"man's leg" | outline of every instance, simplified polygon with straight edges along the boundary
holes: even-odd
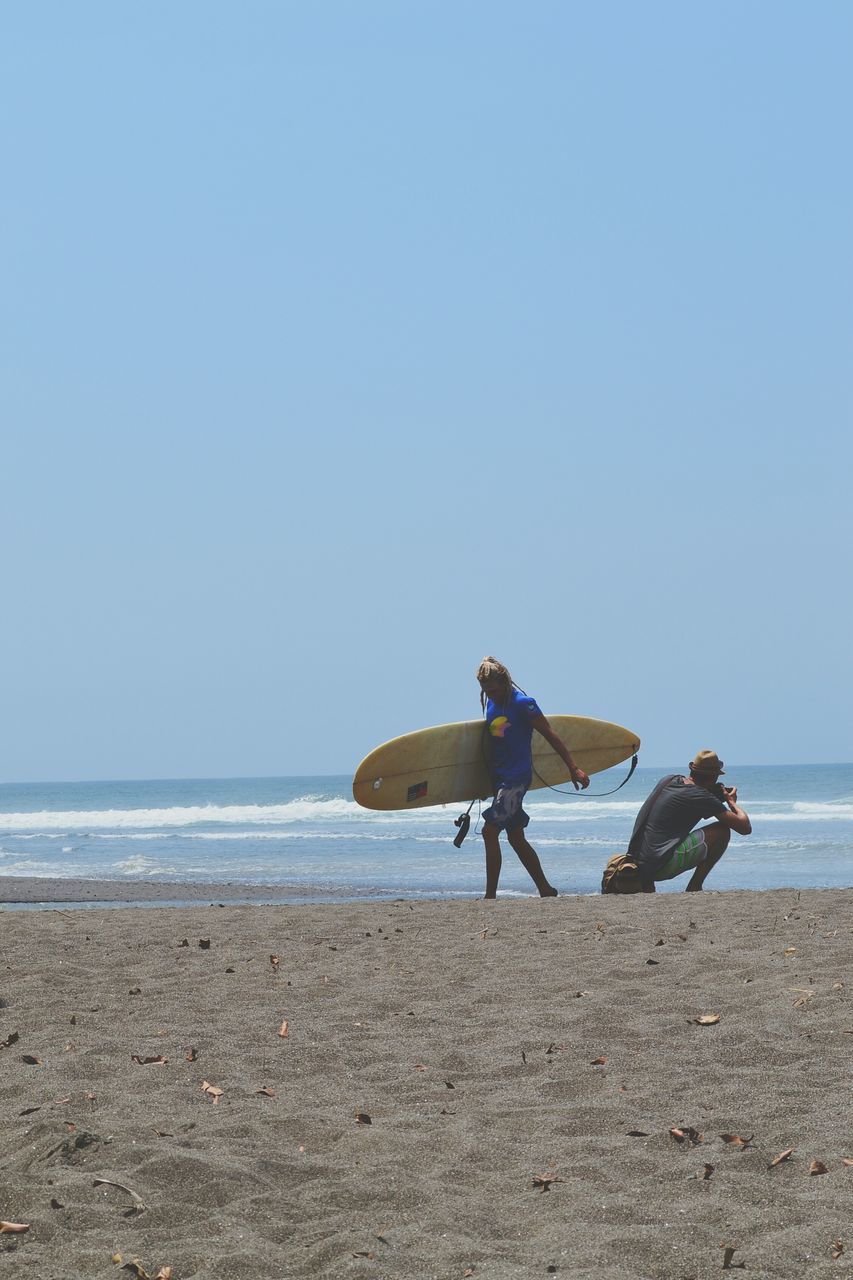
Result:
[[[541,896],[557,896],[557,890],[549,883],[544,874],[538,855],[526,839],[522,826],[507,831],[507,836],[511,846],[516,853],[523,866],[533,880]]]
[[[502,858],[499,841],[499,828],[494,824],[486,822],[482,829],[485,849],[486,869],[486,883],[485,898],[494,899],[496,895],[502,862]]]
[[[704,881],[712,869],[724,854],[728,845],[731,833],[730,828],[721,823],[714,823],[702,829],[707,853],[703,861],[697,865],[691,878],[684,891],[693,892],[702,890]]]

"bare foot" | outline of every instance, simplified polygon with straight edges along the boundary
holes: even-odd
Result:
[[[549,884],[548,886],[540,891],[540,897],[554,897],[558,896],[558,890]]]

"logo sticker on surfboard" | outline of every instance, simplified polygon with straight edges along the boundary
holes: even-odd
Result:
[[[420,799],[426,796],[428,792],[428,781],[423,781],[409,786],[407,793],[407,801],[409,802]]]

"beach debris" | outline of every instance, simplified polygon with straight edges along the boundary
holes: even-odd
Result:
[[[646,965],[650,965],[657,966],[659,963],[659,961],[649,958],[645,960]]]
[[[549,1191],[552,1184],[559,1182],[562,1183],[564,1180],[558,1177],[552,1172],[533,1176],[532,1183],[533,1187],[539,1190],[543,1193]]]
[[[369,1114],[362,1112],[355,1112],[355,1120],[357,1124],[364,1125],[372,1125],[372,1119]]]
[[[736,1134],[728,1133],[720,1135],[721,1139],[728,1144],[744,1149],[751,1145],[753,1141],[754,1135],[750,1135],[748,1139]]]
[[[721,1018],[721,1014],[717,1013],[713,1013],[709,1014],[703,1014],[689,1020],[701,1026],[707,1026],[714,1025],[720,1022]]]
[[[136,1054],[131,1054],[131,1061],[138,1065],[168,1065],[168,1059],[162,1055],[153,1055],[143,1056]]]
[[[602,1066],[607,1063],[607,1059],[605,1056],[601,1056],[591,1061],[590,1065],[597,1066]]]
[[[655,947],[658,947],[666,945],[665,939],[659,938],[654,944]]]
[[[0,1042],[0,1050],[11,1046],[18,1042],[19,1038],[19,1032],[13,1032],[8,1035],[6,1039]]]
[[[28,1054],[22,1055],[22,1060],[25,1064],[32,1065],[43,1065],[42,1059],[36,1055]]]
[[[5,1234],[21,1234],[27,1232],[30,1228],[30,1224],[18,1223],[0,1220],[0,1233]]]
[[[792,990],[802,992],[793,1002],[793,1008],[804,1007],[815,993],[814,990],[808,989],[793,988]]]
[[[426,1065],[422,1064],[415,1064],[414,1069],[418,1071],[425,1071],[428,1069]]]
[[[19,1112],[19,1116],[26,1116],[35,1113],[41,1109],[41,1105],[37,1105],[28,1107]]]
[[[797,951],[797,946],[790,946],[784,950],[784,955],[794,955]]]
[[[791,1148],[781,1152],[770,1161],[768,1168],[774,1167],[783,1162],[787,1161],[792,1155],[795,1149]]]
[[[651,1135],[645,1131],[636,1130],[627,1131],[627,1136],[635,1138],[643,1138],[648,1137]]]
[[[715,1171],[715,1166],[709,1163],[705,1163],[701,1172],[696,1174],[695,1178],[702,1181],[709,1180]]]
[[[809,1166],[809,1175],[820,1175],[828,1173],[828,1168],[823,1162],[817,1159],[813,1159]]]
[[[704,1135],[692,1127],[688,1126],[670,1128],[669,1132],[674,1139],[680,1143],[687,1141],[692,1145],[697,1145],[704,1141]]]
[[[219,1100],[225,1091],[222,1088],[212,1084],[205,1080],[201,1083],[200,1089],[204,1092],[211,1098],[214,1105],[218,1104]]]
[[[281,1038],[287,1038],[289,1034],[289,1022],[285,1018],[282,1022],[277,1035]]]
[[[158,1138],[169,1138],[174,1136],[173,1132],[164,1131],[154,1128],[153,1131]]]
[[[361,1251],[352,1251],[351,1256],[354,1257],[362,1257],[370,1260],[374,1260],[376,1255],[372,1251],[363,1250]]]
[[[845,1167],[853,1167],[853,1158],[842,1157],[842,1162]]]
[[[65,1208],[64,1204],[54,1197],[50,1202],[50,1208],[54,1210],[59,1210]]]
[[[193,1062],[197,1060],[198,1056],[198,1048],[191,1046],[186,1049],[185,1058],[188,1062]]]
[[[124,1192],[129,1195],[133,1202],[133,1207],[129,1212],[132,1214],[140,1214],[146,1210],[147,1206],[140,1195],[134,1190],[126,1185],[112,1180],[101,1178],[95,1178],[93,1181],[93,1186],[112,1186]]]
[[[455,1085],[449,1080],[445,1080],[444,1083],[447,1089],[455,1089]]]
[[[845,986],[844,982],[839,981],[832,984],[832,990],[842,990]]]
[[[142,994],[142,988],[137,986],[129,989],[128,994],[133,996]]]
[[[276,1090],[270,1086],[263,1086],[258,1088],[255,1092],[260,1095],[266,1096],[272,1098],[276,1098]]]
[[[279,956],[276,954],[269,954],[269,960],[271,965],[273,969],[277,971],[279,966],[280,960]]]
[[[189,947],[189,942],[187,938],[184,938],[178,945],[179,948],[184,948]]]
[[[121,1269],[131,1271],[137,1278],[137,1280],[171,1280],[172,1274],[172,1266],[162,1266],[154,1275],[150,1275],[138,1260],[134,1259],[121,1266]],[[116,1254],[111,1258],[114,1263],[121,1264],[121,1255]]]
[[[736,1251],[736,1247],[722,1245],[719,1247],[723,1248],[723,1258],[722,1269],[745,1269],[745,1263],[733,1263],[732,1260]]]
[[[832,1259],[838,1259],[844,1252],[844,1245],[840,1238],[837,1238],[833,1243],[831,1253]]]

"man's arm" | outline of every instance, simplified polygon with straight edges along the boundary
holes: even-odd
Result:
[[[749,835],[752,831],[752,825],[747,813],[737,805],[737,787],[723,787],[724,801],[728,807],[728,811],[720,816],[720,822],[737,833],[743,835]]]
[[[546,717],[542,713],[531,720],[532,726],[546,740],[564,761],[570,770],[571,780],[576,789],[586,789],[590,783],[588,775],[576,765],[569,750],[552,728]]]

